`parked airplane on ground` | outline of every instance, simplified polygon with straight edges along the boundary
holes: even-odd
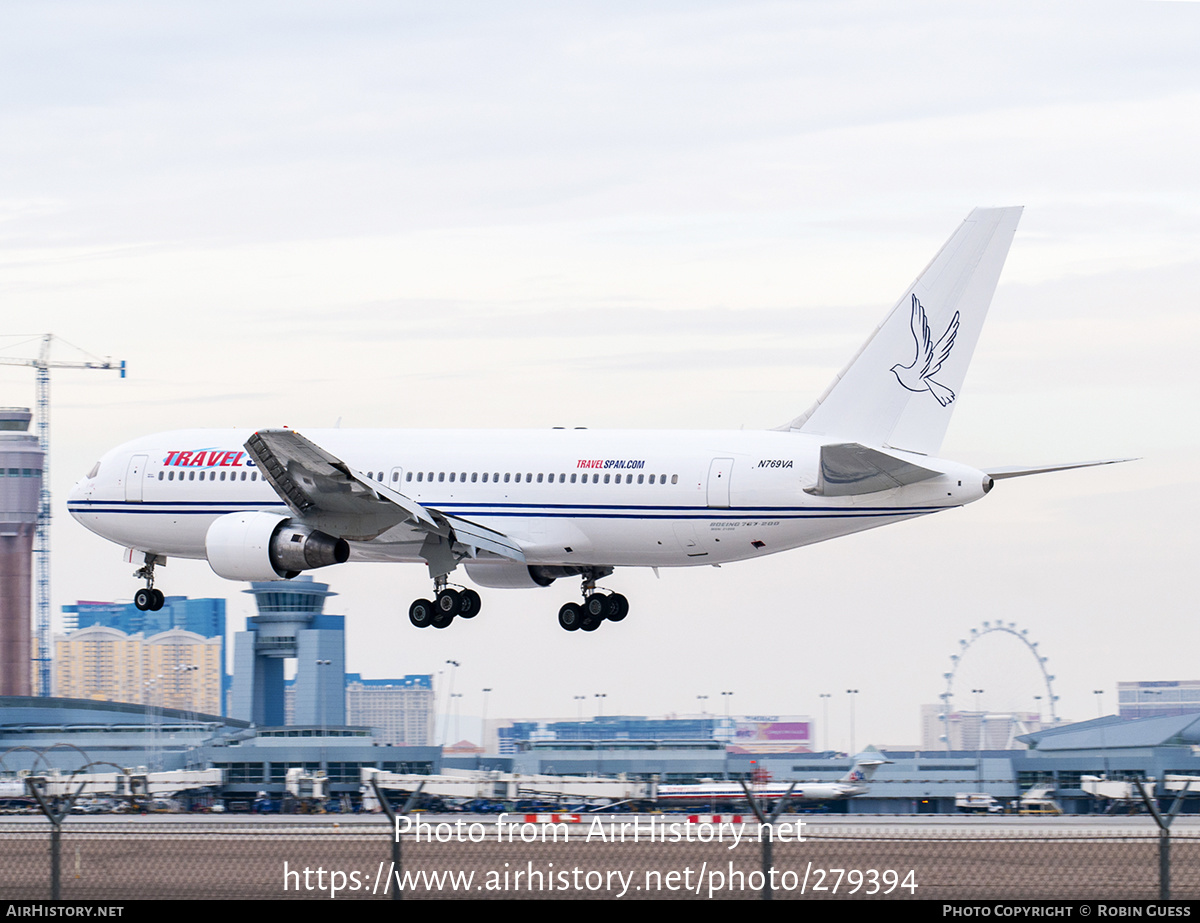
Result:
[[[569,602],[558,611],[563,629],[592,631],[603,621],[625,619],[629,606],[625,596],[596,588],[617,567],[664,567],[718,564],[750,559],[964,505],[985,495],[997,479],[1104,463],[978,469],[936,458],[1022,209],[975,209],[812,408],[776,430],[758,432],[612,431],[314,431],[307,438],[290,429],[177,431],[135,440],[107,453],[71,493],[67,509],[88,529],[126,547],[146,585],[134,597],[139,609],[158,609],[164,597],[154,586],[154,569],[172,556],[206,559],[217,574],[231,580],[276,580],[347,560],[425,563],[434,582],[434,598],[413,601],[408,613],[413,625],[441,627],[479,613],[480,595],[447,580],[461,563],[472,582],[483,587],[546,587],[560,577],[581,576],[583,603]]]
[[[876,748],[869,746],[855,758],[854,765],[848,773],[836,782],[802,782],[790,783],[780,782],[752,785],[752,793],[759,799],[778,799],[787,795],[790,787],[789,802],[821,802],[847,799],[867,793],[870,782],[880,765],[892,763]],[[657,785],[655,800],[660,803],[698,805],[745,801],[745,791],[738,782],[702,782],[697,784]]]

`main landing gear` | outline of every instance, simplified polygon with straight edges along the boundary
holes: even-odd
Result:
[[[584,577],[582,591],[584,598],[582,604],[568,603],[560,608],[558,618],[560,626],[567,631],[581,630],[590,632],[596,630],[604,620],[621,622],[629,613],[629,604],[627,598],[620,593],[599,591],[596,587],[594,578]]]
[[[134,595],[134,604],[139,611],[160,611],[165,601],[165,595],[159,590],[154,588],[154,568],[160,557],[151,553],[146,553],[144,565],[134,573],[134,577],[146,580],[146,587],[138,590]]]
[[[455,617],[471,619],[480,612],[481,606],[481,598],[477,592],[468,588],[450,588],[444,576],[435,580],[435,600],[417,599],[410,605],[409,617],[412,624],[419,628],[431,626],[441,629],[448,627]]]

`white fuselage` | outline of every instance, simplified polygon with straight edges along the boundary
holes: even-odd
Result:
[[[588,431],[325,430],[304,433],[350,466],[419,503],[496,530],[519,542],[529,565],[680,566],[723,563],[762,556],[968,503],[983,496],[985,475],[964,465],[887,450],[943,474],[916,484],[854,496],[819,496],[805,491],[817,485],[820,446],[839,440],[790,432]],[[68,506],[72,516],[95,533],[136,551],[205,559],[205,536],[214,519],[232,512],[263,510],[290,516],[287,506],[260,474],[244,448],[251,430],[188,430],[145,437],[114,449],[72,491]],[[369,542],[351,542],[352,560],[420,561],[413,543],[390,542],[386,533]]]

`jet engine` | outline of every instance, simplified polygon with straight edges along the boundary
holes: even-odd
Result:
[[[205,542],[207,559],[214,572],[226,579],[252,581],[291,579],[302,571],[348,561],[350,549],[346,541],[273,513],[261,511],[230,513],[215,520],[207,531]]]

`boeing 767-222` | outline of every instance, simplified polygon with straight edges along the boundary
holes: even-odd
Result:
[[[791,421],[771,431],[427,431],[385,430],[183,430],[137,439],[107,453],[74,488],[67,507],[78,522],[128,550],[146,584],[134,597],[140,609],[155,609],[164,603],[153,570],[171,556],[206,559],[217,574],[231,580],[284,580],[310,569],[350,561],[424,563],[434,584],[432,599],[417,599],[408,610],[413,625],[442,627],[479,613],[480,594],[448,581],[461,564],[472,582],[481,587],[545,587],[561,577],[582,577],[582,601],[562,605],[558,621],[566,630],[594,630],[602,621],[626,618],[627,598],[596,586],[617,567],[672,567],[718,564],[751,559],[964,505],[985,496],[997,479],[1106,462],[980,470],[937,457],[1022,210],[1016,207],[972,211],[815,405]]]

